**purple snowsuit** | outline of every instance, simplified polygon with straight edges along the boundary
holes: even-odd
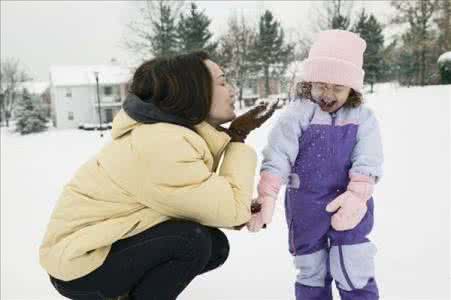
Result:
[[[332,299],[331,282],[335,280],[342,299],[347,300],[363,299],[368,300],[378,299],[378,290],[375,279],[374,264],[375,246],[366,238],[373,226],[374,203],[372,197],[367,203],[368,211],[361,223],[351,230],[337,231],[331,227],[331,214],[325,211],[326,205],[345,191],[349,182],[349,174],[361,174],[374,177],[377,183],[382,174],[382,164],[383,158],[381,140],[377,121],[373,113],[364,106],[353,108],[343,107],[335,113],[323,112],[318,105],[307,100],[297,100],[286,108],[271,131],[267,145],[263,152],[264,157],[261,171],[267,171],[276,176],[280,176],[287,185],[285,196],[286,217],[289,230],[289,251],[294,257],[295,266],[299,271],[295,284],[296,300],[312,299],[325,300]]]

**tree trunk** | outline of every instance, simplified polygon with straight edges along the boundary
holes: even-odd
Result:
[[[239,106],[241,110],[242,108],[242,101],[243,87],[241,86],[239,86]]]
[[[265,96],[264,94],[265,98],[266,96],[267,98],[270,93],[269,78],[269,67],[267,66],[266,65],[264,70],[265,82]]]
[[[426,64],[425,53],[426,51],[423,47],[421,54],[421,65],[420,74],[421,86],[424,86],[425,84],[425,72]]]

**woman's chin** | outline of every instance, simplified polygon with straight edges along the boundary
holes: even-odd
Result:
[[[220,125],[228,123],[234,120],[235,118],[236,120],[236,115],[237,114],[234,113],[230,114],[230,116],[223,118],[220,124],[222,124]]]

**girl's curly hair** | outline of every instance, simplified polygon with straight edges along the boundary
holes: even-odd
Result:
[[[302,81],[297,83],[296,88],[297,95],[298,97],[307,99],[312,100],[311,90],[312,88],[312,83],[310,82],[306,82]],[[360,106],[363,102],[363,95],[353,89],[352,88],[349,95],[344,105],[345,106],[354,108]]]

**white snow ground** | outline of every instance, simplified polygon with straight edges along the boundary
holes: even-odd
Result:
[[[439,86],[400,88],[392,84],[376,85],[376,94],[366,96],[369,104],[375,111],[379,119],[383,135],[385,158],[385,176],[377,186],[375,194],[376,204],[376,222],[372,237],[378,247],[376,271],[382,299],[422,299],[427,300],[450,299],[450,172],[450,115],[451,85]],[[2,128],[1,135],[1,299],[63,299],[52,288],[44,271],[38,264],[38,250],[49,216],[63,185],[69,180],[78,166],[96,152],[109,138],[99,138],[99,133],[76,130],[52,130],[23,137]],[[245,228],[240,232],[227,232],[231,245],[230,257],[222,268],[195,279],[178,299],[185,300],[280,300],[293,299],[293,283],[295,276],[292,260],[287,251],[286,228],[281,200],[274,221],[267,230],[256,234],[248,233]],[[279,110],[270,121],[249,137],[247,142],[252,145],[260,152],[265,145],[268,132],[280,114]]]

